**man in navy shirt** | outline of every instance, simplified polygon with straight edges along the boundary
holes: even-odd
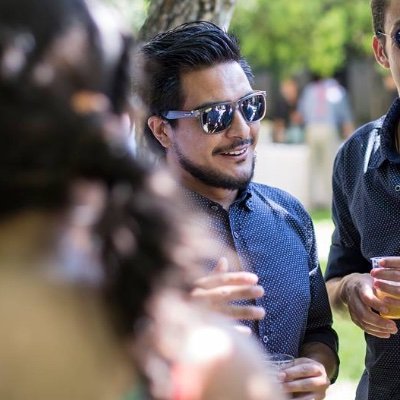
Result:
[[[400,296],[400,286],[381,281],[400,281],[400,244],[399,240],[400,206],[400,156],[399,137],[400,100],[396,99],[386,115],[358,129],[342,147],[336,157],[333,176],[333,217],[335,226],[326,275],[327,284],[331,303],[339,308],[347,308],[353,322],[364,330],[367,346],[365,369],[357,390],[357,400],[379,400],[400,399],[399,375],[400,359],[400,336],[398,332],[398,322],[382,317],[380,313],[385,314],[390,305],[400,305],[400,300],[386,296],[383,301],[377,297],[374,290],[379,288],[388,295]],[[375,34],[373,41],[373,47],[376,59],[383,67],[390,69],[397,87],[400,88],[400,1],[372,0],[371,4]],[[381,264],[382,268],[372,271],[370,258],[377,256],[395,256],[385,259]]]
[[[323,399],[331,378],[336,376],[338,364],[336,335],[332,328],[332,318],[326,290],[317,259],[314,233],[310,217],[298,201],[284,191],[251,182],[254,168],[256,146],[261,120],[264,116],[266,107],[265,92],[254,90],[251,85],[252,75],[250,67],[241,56],[236,40],[215,25],[205,22],[194,22],[158,35],[141,49],[144,70],[147,74],[141,95],[149,110],[145,128],[145,134],[150,146],[162,155],[170,169],[184,188],[184,194],[191,206],[204,212],[203,222],[215,233],[221,256],[227,256],[231,272],[226,271],[224,262],[208,276],[201,279],[195,293],[219,303],[220,307],[238,319],[247,319],[251,329],[267,351],[291,353],[296,358],[295,365],[285,371],[282,377],[286,391],[304,399]],[[239,300],[232,306],[226,308],[226,300]]]

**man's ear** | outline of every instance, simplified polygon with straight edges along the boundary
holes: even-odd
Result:
[[[169,148],[171,143],[170,136],[172,134],[170,125],[167,121],[162,118],[158,116],[151,116],[148,120],[148,125],[156,139],[157,139],[164,148]]]
[[[373,49],[375,57],[378,63],[383,67],[387,69],[391,68],[390,67],[390,64],[385,51],[384,43],[375,35],[373,39]]]

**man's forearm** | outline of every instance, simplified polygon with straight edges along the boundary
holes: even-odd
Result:
[[[312,359],[322,364],[325,368],[327,376],[331,379],[337,376],[338,364],[338,360],[334,352],[330,347],[323,343],[319,342],[310,342],[303,345],[300,350],[300,356]]]
[[[349,283],[360,273],[353,273],[342,277],[332,278],[326,282],[326,285],[330,304],[333,309],[341,311],[345,310],[347,307],[347,302],[348,292],[347,294]]]

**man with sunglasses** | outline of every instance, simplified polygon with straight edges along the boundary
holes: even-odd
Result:
[[[295,365],[284,372],[281,376],[285,390],[301,399],[323,399],[331,378],[336,377],[338,365],[336,333],[332,329],[332,318],[325,287],[317,258],[314,234],[311,219],[299,202],[281,190],[252,182],[255,159],[255,151],[261,122],[266,110],[266,93],[252,88],[252,73],[250,67],[242,57],[236,39],[208,21],[185,24],[155,37],[142,47],[140,55],[146,80],[142,78],[141,96],[149,111],[144,130],[148,145],[165,159],[167,165],[180,183],[189,204],[204,213],[203,221],[215,234],[222,258],[212,273],[198,281],[193,296],[207,299],[217,308],[239,320],[243,320],[269,353],[288,353],[296,357]]]
[[[365,362],[365,369],[357,389],[356,400],[383,400],[400,399],[399,383],[400,349],[399,321],[381,316],[388,312],[388,307],[400,305],[400,247],[399,243],[400,209],[400,101],[398,97],[391,106],[386,115],[361,127],[350,137],[337,154],[333,174],[333,217],[335,226],[326,274],[327,285],[331,303],[340,309],[347,309],[354,323],[364,330],[367,347]],[[371,7],[374,31],[373,48],[376,60],[383,67],[390,70],[399,91],[400,83],[400,0],[371,0]],[[392,256],[379,262],[382,268],[371,270],[371,258],[377,256]],[[376,288],[385,293],[384,300],[377,298]]]

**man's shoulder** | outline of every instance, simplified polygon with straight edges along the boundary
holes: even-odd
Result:
[[[299,212],[306,213],[304,207],[300,201],[294,196],[288,192],[282,189],[275,187],[255,182],[250,183],[250,189],[254,197],[262,201],[274,206],[278,205],[283,208],[287,210],[291,210],[297,213]]]
[[[385,119],[385,115],[377,119],[366,123],[355,130],[355,132],[346,140],[342,146],[342,148],[350,147],[355,145],[359,145],[361,143],[366,143],[369,139],[370,135],[381,128]]]
[[[258,215],[263,215],[267,218],[273,217],[290,225],[290,229],[294,229],[298,233],[302,232],[301,236],[308,239],[313,229],[313,224],[310,215],[301,202],[291,194],[279,188],[257,183],[251,183],[253,204],[253,211]]]
[[[358,159],[358,157],[364,158],[364,154],[368,147],[368,144],[376,140],[376,137],[382,127],[385,117],[384,115],[378,119],[369,122],[359,127],[341,146],[338,151],[337,158],[342,159]]]
[[[367,123],[356,130],[342,145],[339,149],[337,154],[333,171],[334,178],[340,176],[347,181],[354,182],[366,169],[374,158],[372,157],[379,145],[380,141],[380,131],[385,118],[383,115],[381,118]]]
[[[265,196],[269,198],[280,198],[285,199],[287,198],[296,201],[296,199],[289,193],[284,190],[277,187],[271,186],[261,183],[255,182],[251,182],[249,188],[252,193],[259,196]]]

